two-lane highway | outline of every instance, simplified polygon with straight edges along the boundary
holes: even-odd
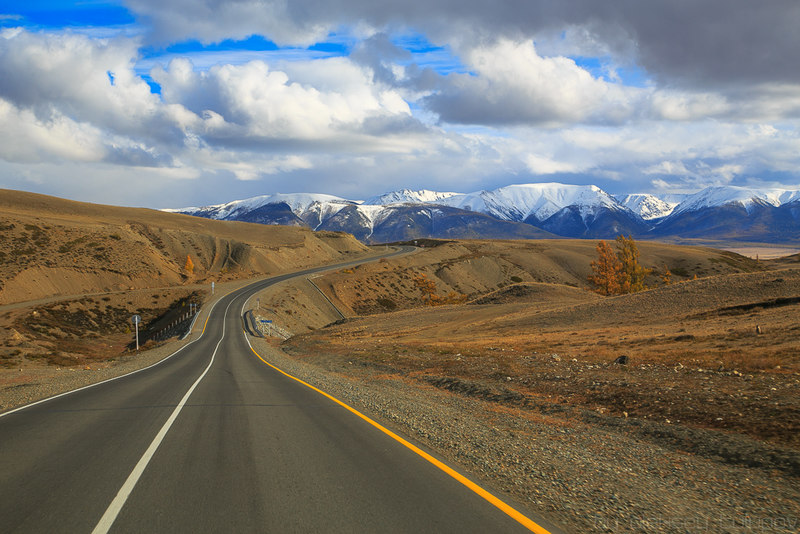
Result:
[[[167,360],[143,371],[0,416],[0,532],[363,532],[516,532],[540,529],[535,523],[492,502],[413,450],[330,399],[267,365],[252,351],[242,330],[241,314],[244,303],[254,293],[286,276],[251,285],[219,300],[211,312],[203,335]]]

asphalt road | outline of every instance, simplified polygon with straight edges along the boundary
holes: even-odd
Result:
[[[433,464],[336,403],[266,365],[251,351],[242,329],[242,306],[251,294],[286,277],[280,277],[246,287],[217,301],[202,336],[162,363],[120,379],[62,396],[0,417],[0,532],[410,532],[523,532],[529,529]]]

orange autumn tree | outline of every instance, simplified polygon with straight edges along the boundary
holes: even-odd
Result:
[[[664,265],[664,272],[661,277],[662,281],[665,285],[668,285],[672,283],[672,274],[667,265],[665,263]]]
[[[620,235],[615,239],[616,253],[609,243],[602,241],[597,244],[598,260],[591,262],[592,273],[587,279],[596,286],[598,292],[606,295],[625,294],[646,290],[645,277],[653,271],[644,267],[639,262],[639,252],[636,244],[632,237],[625,237]]]
[[[184,268],[187,272],[192,273],[193,273],[194,269],[194,264],[191,258],[191,256],[187,254],[186,262]]]
[[[435,305],[439,302],[440,298],[436,293],[436,283],[426,278],[426,274],[421,274],[414,278],[414,282],[416,286],[422,293],[422,301],[428,305]]]
[[[617,255],[622,265],[622,273],[620,279],[621,293],[625,294],[642,291],[646,289],[645,282],[646,276],[653,271],[644,267],[639,262],[639,253],[638,248],[634,240],[631,236],[626,237],[620,235],[616,237]]]
[[[621,287],[621,280],[622,264],[610,244],[602,239],[597,246],[597,250],[598,256],[597,260],[591,262],[592,273],[588,278],[590,282],[596,286],[598,292],[607,295],[611,295],[620,293]]]
[[[449,304],[459,304],[466,301],[467,296],[454,292],[449,293],[446,297],[442,297],[437,294],[437,289],[436,284],[433,280],[429,280],[425,274],[421,274],[414,278],[414,282],[416,286],[422,293],[422,300],[425,305],[433,306],[437,306]]]

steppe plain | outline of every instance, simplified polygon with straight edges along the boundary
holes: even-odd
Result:
[[[280,365],[397,428],[521,503],[537,509],[570,532],[794,532],[800,522],[800,255],[758,260],[718,249],[640,242],[641,263],[653,269],[646,292],[605,298],[588,289],[589,262],[595,257],[595,241],[549,240],[545,241],[429,241],[415,254],[283,283],[260,295],[254,310],[294,334],[289,340],[260,339],[257,346]],[[0,195],[0,327],[0,406],[2,410],[150,363],[171,353],[183,342],[149,343],[141,353],[130,352],[130,314],[140,313],[146,325],[186,298],[209,303],[211,280],[221,291],[270,274],[376,254],[348,236],[290,228],[219,222],[157,212],[88,205],[4,190]],[[194,269],[186,270],[186,256],[193,258]]]

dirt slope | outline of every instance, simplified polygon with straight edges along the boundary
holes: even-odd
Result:
[[[166,286],[242,278],[260,274],[269,274],[327,262],[351,254],[363,253],[366,249],[349,235],[334,233],[316,233],[300,228],[216,221],[144,209],[111,207],[76,202],[16,191],[0,190],[0,305],[54,296]],[[186,270],[187,257],[191,257],[194,269]]]
[[[521,396],[541,396],[619,416],[630,414],[665,420],[685,421],[696,427],[722,428],[800,448],[799,404],[785,395],[800,383],[800,270],[780,261],[771,266],[719,251],[648,243],[641,246],[644,265],[655,258],[670,266],[691,265],[687,275],[721,274],[656,286],[641,293],[605,298],[587,290],[562,283],[525,282],[506,285],[510,277],[559,278],[569,284],[588,266],[590,242],[514,243],[516,250],[501,249],[493,256],[491,243],[453,243],[411,257],[366,267],[351,273],[338,272],[318,280],[347,314],[364,310],[372,314],[350,319],[289,340],[292,350],[318,352],[359,358],[371,365],[394,368],[397,372],[426,380],[428,376],[450,377],[440,384],[476,379],[490,389],[500,387]],[[462,279],[481,280],[484,287],[502,286],[466,302],[436,307],[421,306],[420,288],[407,285],[393,299],[407,309],[389,313],[375,304],[369,288],[402,287],[402,283],[424,272],[449,292],[448,274],[459,268]],[[575,262],[560,271],[554,269],[552,259],[572,256]],[[623,355],[632,367],[611,363]],[[695,397],[707,402],[681,402]]]
[[[542,240],[535,241],[429,241],[433,246],[407,258],[372,264],[328,275],[317,280],[317,284],[349,315],[361,315],[405,309],[422,304],[418,280],[422,276],[435,284],[437,295],[442,298],[462,296],[470,300],[516,283],[543,283],[575,288],[587,288],[591,261],[596,258],[596,241],[572,240]],[[666,266],[672,274],[673,281],[723,274],[758,271],[768,268],[766,264],[729,252],[703,247],[691,247],[645,242],[639,244],[642,264],[654,270],[647,280],[649,286],[659,285]]]
[[[0,190],[0,367],[59,366],[93,365],[123,353],[133,337],[129,320],[133,314],[141,315],[145,332],[177,307],[188,309],[188,303],[202,303],[210,291],[210,282],[220,283],[289,271],[365,254],[368,249],[347,234],[312,231],[300,228],[216,221],[144,209],[112,207],[76,202],[23,192]]]

